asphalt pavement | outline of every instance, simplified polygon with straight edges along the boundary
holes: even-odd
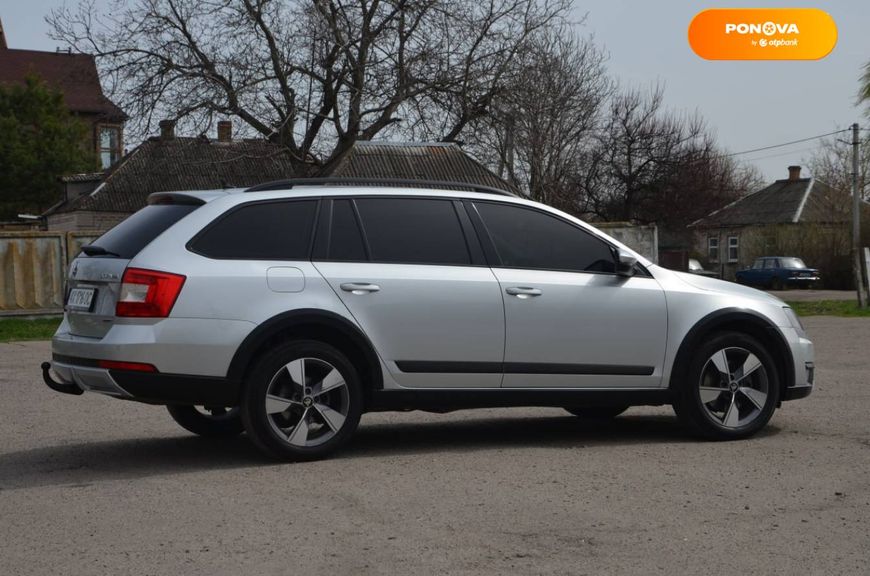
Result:
[[[870,319],[814,317],[803,319],[817,347],[817,389],[809,398],[784,404],[765,431],[749,441],[707,443],[686,437],[669,408],[633,408],[612,423],[585,422],[558,409],[496,409],[438,415],[415,413],[365,415],[357,438],[341,453],[328,461],[300,464],[273,464],[263,459],[244,436],[223,443],[196,438],[174,425],[165,409],[88,394],[76,398],[53,393],[40,382],[39,363],[50,356],[47,342],[1,344],[0,357],[0,573],[14,575],[73,575],[403,574],[869,574],[870,565]]]

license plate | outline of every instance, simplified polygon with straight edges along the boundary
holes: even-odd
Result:
[[[76,288],[71,290],[68,298],[67,307],[70,310],[91,311],[96,293],[96,289],[92,288]]]

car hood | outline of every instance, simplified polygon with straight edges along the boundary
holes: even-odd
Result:
[[[704,290],[726,294],[737,295],[760,300],[771,301],[782,304],[780,299],[763,291],[752,288],[731,282],[690,273],[680,272],[673,272],[677,277],[686,283],[696,288]]]

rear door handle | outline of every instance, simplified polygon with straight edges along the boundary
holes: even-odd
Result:
[[[539,296],[543,293],[541,289],[530,287],[510,287],[506,289],[506,293],[510,295],[516,296],[522,299]]]
[[[377,285],[369,283],[356,283],[344,283],[340,285],[342,290],[353,294],[360,295],[379,291],[380,287]]]

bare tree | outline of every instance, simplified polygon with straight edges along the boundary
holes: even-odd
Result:
[[[647,91],[629,89],[615,95],[610,101],[606,119],[597,144],[588,178],[582,184],[592,212],[603,219],[659,224],[674,233],[680,233],[690,223],[746,193],[758,181],[756,173],[741,166],[720,151],[711,132],[700,114],[676,114],[663,109],[663,87],[657,86]]]
[[[216,116],[236,116],[249,130],[286,147],[301,173],[319,174],[338,162],[356,141],[399,129],[406,133],[430,134],[446,140],[455,139],[466,126],[488,113],[492,100],[509,80],[512,62],[534,33],[560,22],[570,7],[570,0],[288,0],[137,0],[129,3],[117,1],[105,13],[97,10],[93,0],[83,0],[76,9],[55,9],[47,19],[55,38],[80,51],[94,53],[109,83],[109,91],[133,118],[132,131],[140,136],[149,133],[163,116],[176,119],[199,131],[208,127]]]
[[[852,151],[851,143],[837,138],[828,138],[821,141],[819,146],[805,162],[809,168],[812,175],[847,197],[851,197]],[[859,160],[859,184],[863,183],[864,197],[867,198],[866,184],[870,182],[870,138],[865,138],[859,148],[861,156]],[[847,210],[851,211],[851,206],[848,206]]]
[[[516,73],[510,76],[510,82],[494,101],[491,113],[476,133],[475,150],[511,182],[528,193],[531,198],[576,213],[584,212],[581,196],[577,196],[574,181],[582,167],[584,158],[593,145],[602,107],[611,90],[612,83],[606,73],[604,52],[596,46],[591,38],[581,39],[568,28],[550,28],[533,36],[526,50],[516,56]]]

